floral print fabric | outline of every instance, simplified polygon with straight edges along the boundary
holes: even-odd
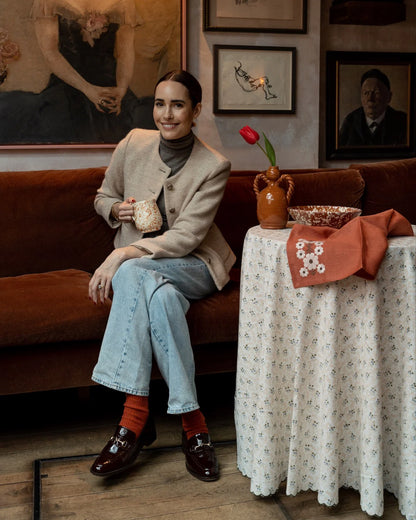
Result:
[[[258,496],[274,494],[282,481],[287,480],[286,492],[289,496],[308,489],[318,491],[318,502],[331,506],[338,503],[338,489],[344,485],[360,491],[362,509],[371,515],[383,515],[383,488],[397,496],[401,513],[409,520],[416,520],[416,237],[396,237],[389,239],[389,245],[375,280],[370,281],[354,276],[336,282],[294,289],[286,256],[286,243],[290,230],[266,230],[257,226],[248,231],[244,246],[241,281],[239,341],[235,409],[238,467],[251,480],[251,491]]]
[[[296,256],[303,264],[299,271],[300,276],[305,277],[319,273],[321,274],[325,272],[325,264],[319,262],[319,257],[324,251],[324,242],[320,241],[310,241],[302,239],[298,239],[296,243],[296,250],[297,248]]]

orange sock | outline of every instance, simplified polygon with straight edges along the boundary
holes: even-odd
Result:
[[[148,396],[139,396],[128,394],[126,394],[126,400],[124,404],[124,411],[121,419],[119,425],[124,427],[132,431],[136,434],[136,438],[140,435],[146,423],[149,416],[149,400]]]
[[[182,414],[182,423],[187,439],[189,439],[193,436],[199,433],[208,433],[208,429],[206,423],[205,418],[200,409],[196,410]]]

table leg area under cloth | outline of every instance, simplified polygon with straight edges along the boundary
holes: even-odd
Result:
[[[397,496],[400,510],[407,520],[416,520],[416,237],[398,237],[389,240],[389,246],[375,281],[368,281],[355,276],[336,282],[297,289],[293,288],[286,253],[286,243],[290,230],[265,230],[258,226],[249,230],[245,239],[241,280],[239,343],[235,406],[238,468],[251,479],[251,491],[257,495],[272,495],[286,478],[286,493],[291,496],[302,490],[318,491],[318,501],[329,506],[337,504],[339,487],[351,487],[359,491],[362,510],[371,515],[383,515],[383,489]]]

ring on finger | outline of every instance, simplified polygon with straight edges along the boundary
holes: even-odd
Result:
[[[100,282],[97,287],[99,289],[97,290],[102,290],[104,288],[102,284]]]
[[[101,99],[100,98],[99,103],[102,107],[105,103],[105,100],[104,99]]]

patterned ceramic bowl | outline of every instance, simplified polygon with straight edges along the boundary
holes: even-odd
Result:
[[[296,206],[288,208],[288,212],[295,221],[300,224],[316,226],[327,226],[339,229],[348,222],[361,214],[361,209],[349,207],[322,205],[310,205],[306,206]]]

